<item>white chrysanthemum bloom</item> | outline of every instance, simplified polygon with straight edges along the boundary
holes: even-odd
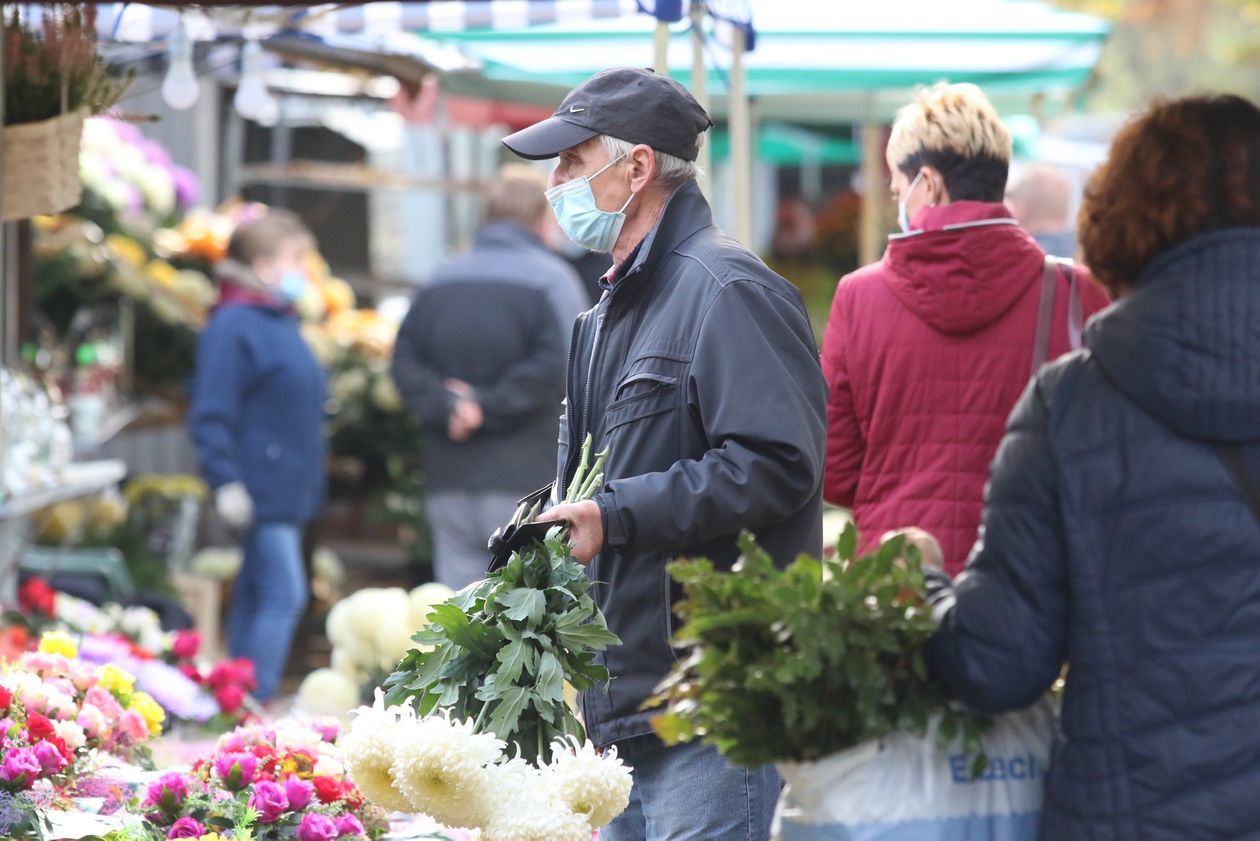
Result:
[[[356,656],[357,652],[343,646],[333,647],[330,666],[333,670],[345,676],[357,684],[361,684],[367,676],[362,665]]]
[[[376,702],[372,707],[361,707],[355,712],[350,728],[341,740],[342,756],[347,773],[368,800],[389,811],[412,812],[410,803],[397,787],[391,768],[394,762],[394,745],[405,720],[415,721],[412,710],[396,707],[384,708],[383,692],[377,689]]]
[[[413,646],[411,639],[412,633],[405,616],[397,618],[382,618],[374,640],[375,649],[379,655],[379,666],[386,671],[393,671]]]
[[[484,829],[483,841],[590,841],[592,829],[583,815],[575,814],[549,790],[546,775],[525,766],[530,771],[522,778],[513,779],[516,775],[510,774],[502,781],[509,786],[519,785],[523,778],[523,787],[512,790],[510,796],[503,796],[496,788],[495,795],[496,807]]]
[[[360,704],[361,700],[359,685],[347,675],[329,668],[322,668],[313,671],[304,679],[297,693],[297,704],[305,712],[316,715],[330,715],[342,717]]]
[[[428,615],[433,607],[443,603],[454,595],[454,591],[445,585],[437,582],[431,582],[419,586],[410,591],[408,597],[409,603],[410,623],[414,632],[424,628],[428,625]]]
[[[608,824],[627,808],[633,784],[631,771],[617,755],[615,747],[609,748],[602,756],[596,753],[594,746],[590,741],[580,744],[575,737],[564,740],[557,740],[552,744],[553,755],[550,764],[544,769],[549,791],[572,811],[585,817],[591,828],[599,828]]]
[[[350,596],[335,603],[329,611],[326,621],[326,634],[330,642],[335,646],[343,645],[353,640],[354,632],[350,625]]]
[[[408,798],[415,809],[449,827],[475,828],[483,825],[488,815],[492,797],[497,799],[497,793],[491,790],[489,767],[502,757],[504,743],[491,733],[476,734],[471,721],[450,720],[446,715],[436,714],[419,721],[414,725],[401,728],[395,734],[395,761],[391,770],[400,791]]]

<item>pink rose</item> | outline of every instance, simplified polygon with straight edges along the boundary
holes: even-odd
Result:
[[[338,837],[353,836],[361,836],[366,835],[366,831],[364,827],[357,817],[352,814],[346,814],[337,818],[335,822]]]
[[[29,748],[16,748],[9,752],[0,768],[0,779],[12,790],[22,790],[29,789],[40,774],[42,769],[40,762],[33,750]]]
[[[124,713],[120,722],[120,730],[124,735],[137,742],[145,740],[149,737],[149,729],[147,723],[141,714],[134,710],[129,710]]]
[[[88,736],[102,741],[107,738],[108,730],[105,714],[96,706],[90,703],[85,703],[79,713],[77,723]]]
[[[258,813],[258,823],[269,824],[277,822],[288,809],[289,804],[283,787],[276,783],[268,781],[256,783],[253,794],[249,798],[248,805]]]
[[[142,806],[156,808],[169,815],[175,814],[188,796],[187,781],[184,776],[176,772],[170,772],[163,775],[148,786]]]
[[[239,791],[254,782],[258,764],[257,758],[251,753],[227,753],[215,758],[214,767],[215,774],[223,781],[225,788],[231,791]]]
[[[196,820],[191,817],[183,817],[174,823],[168,832],[167,839],[197,839],[207,832]]]
[[[34,754],[41,767],[41,776],[50,776],[60,773],[69,764],[58,748],[48,741],[41,741],[33,747]]]
[[[172,646],[172,653],[177,659],[188,660],[196,657],[200,649],[202,641],[199,632],[192,630],[183,630],[176,633]]]
[[[314,799],[315,787],[309,782],[296,777],[290,777],[285,783],[286,796],[292,811],[297,812],[305,808]]]
[[[308,813],[303,818],[297,829],[297,841],[332,841],[338,837],[337,827],[333,819],[327,815]]]
[[[119,720],[123,715],[124,711],[122,707],[110,692],[99,686],[96,686],[88,690],[85,696],[85,702],[97,707],[108,720]]]

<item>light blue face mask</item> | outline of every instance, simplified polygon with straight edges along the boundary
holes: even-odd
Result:
[[[902,232],[910,232],[910,221],[908,213],[907,202],[922,179],[923,173],[921,170],[911,182],[909,186],[903,195],[899,197],[898,204],[898,220]]]
[[[561,229],[570,240],[586,249],[598,252],[610,252],[615,244],[626,219],[624,212],[634,197],[633,192],[619,211],[605,211],[598,208],[590,182],[599,175],[621,159],[624,154],[608,163],[590,176],[579,177],[546,191],[546,197],[554,212]]]
[[[308,281],[304,272],[294,269],[289,269],[282,274],[278,287],[279,296],[287,302],[296,303],[305,293]]]

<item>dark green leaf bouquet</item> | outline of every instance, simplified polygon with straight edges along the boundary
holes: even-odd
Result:
[[[820,560],[803,556],[781,571],[747,533],[741,539],[742,558],[730,573],[716,570],[708,559],[680,561],[670,565],[671,575],[684,586],[685,598],[676,609],[684,621],[676,640],[688,650],[648,704],[668,706],[652,725],[669,744],[701,738],[738,764],[753,766],[770,762],[814,761],[854,746],[902,732],[924,735],[933,716],[941,716],[940,737],[951,742],[962,735],[966,750],[978,752],[985,722],[951,707],[942,689],[927,676],[922,652],[936,625],[922,594],[925,589],[918,551],[901,536],[888,540],[874,553],[856,558],[857,534],[851,524],[840,538],[836,556]]]
[[[412,637],[419,647],[409,652],[386,682],[386,705],[413,705],[421,717],[444,709],[452,718],[473,721],[476,733],[490,732],[517,749],[519,756],[535,766],[551,762],[553,740],[585,740],[584,730],[565,698],[565,682],[582,691],[609,681],[608,671],[596,662],[597,654],[610,645],[620,644],[589,593],[591,582],[569,551],[567,528],[557,525],[545,538],[513,553],[506,565],[432,610],[429,627]],[[599,454],[591,466],[589,437],[566,502],[588,500],[602,485],[602,470],[608,453]]]

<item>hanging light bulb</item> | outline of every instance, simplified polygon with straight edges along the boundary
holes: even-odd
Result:
[[[169,53],[168,71],[164,79],[161,90],[164,101],[172,108],[182,110],[189,108],[197,101],[199,94],[199,86],[194,72],[192,43],[189,38],[182,17],[179,26],[172,35]]]
[[[265,127],[272,127],[279,121],[279,104],[276,98],[269,94],[267,98],[254,118],[256,122]]]
[[[242,70],[236,93],[233,100],[235,109],[243,118],[254,120],[267,114],[270,107],[268,103],[273,101],[265,83],[262,48],[257,41],[251,40],[246,43],[241,55]]]

